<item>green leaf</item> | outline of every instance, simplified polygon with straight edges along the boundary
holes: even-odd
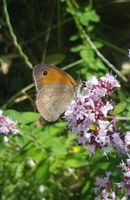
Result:
[[[91,8],[87,9],[89,8],[85,9],[85,11],[83,12],[77,12],[77,16],[79,19],[81,24],[85,26],[87,26],[91,23],[89,22],[96,22],[94,23],[99,22],[100,18],[99,17],[96,13],[95,10],[91,10]]]
[[[71,48],[71,52],[77,52],[81,51],[84,47],[83,45],[78,45],[76,46]]]
[[[98,49],[104,46],[103,45],[100,41],[99,41],[95,41],[93,42]]]
[[[44,183],[48,181],[49,175],[49,169],[50,165],[49,162],[49,158],[48,160],[47,158],[43,160],[39,163],[37,168],[35,172],[36,176],[36,180],[40,183],[43,182]]]
[[[40,115],[39,113],[31,112],[24,112],[20,114],[22,115],[21,116],[25,122],[25,124],[34,122],[35,121],[39,119]]]
[[[80,152],[80,153],[73,154],[69,155],[67,159],[65,160],[64,165],[65,169],[67,167],[68,168],[69,167],[76,168],[80,168],[86,166],[88,166],[88,160],[86,158],[86,154],[84,157],[84,154]]]
[[[95,69],[94,63],[95,61],[94,54],[93,50],[90,49],[90,48],[85,48],[80,51],[80,55],[81,57],[84,61],[85,62],[91,66],[93,66],[91,67]]]
[[[70,41],[75,41],[79,38],[78,35],[74,34],[76,35],[72,35],[70,38]]]
[[[78,160],[77,158],[77,160],[74,158],[70,159],[69,158],[66,162],[65,160],[64,166],[67,167],[78,168],[86,166],[88,164],[86,160]]]
[[[31,112],[20,112],[13,110],[8,110],[4,111],[4,113],[5,115],[10,117],[12,120],[18,122],[16,123],[26,124],[31,123],[37,120],[39,120],[37,119],[41,116],[40,115],[39,113]]]
[[[21,121],[21,113],[17,111],[13,110],[9,109],[11,110],[8,110],[4,111],[4,115],[7,116],[9,116],[13,121],[17,121],[17,122]]]
[[[127,102],[126,101],[122,101],[122,102],[116,105],[114,109],[114,114],[118,114],[122,112],[125,108],[127,106]]]

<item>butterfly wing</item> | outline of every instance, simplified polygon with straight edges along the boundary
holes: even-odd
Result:
[[[75,91],[76,83],[74,79],[68,74],[61,70],[55,67],[41,66],[41,65],[34,68],[34,79],[37,91],[37,98],[36,102],[37,108],[40,113],[45,120],[51,122],[52,122],[56,121],[59,117],[67,108],[69,104],[74,98],[76,93]],[[45,75],[46,73],[46,76],[42,76]]]

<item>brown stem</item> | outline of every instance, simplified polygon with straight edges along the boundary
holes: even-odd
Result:
[[[107,116],[108,119],[112,119],[113,121],[124,120],[129,121],[130,119],[130,117],[120,116]]]

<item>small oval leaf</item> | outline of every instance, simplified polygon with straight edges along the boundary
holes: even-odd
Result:
[[[125,108],[127,106],[127,102],[126,101],[122,101],[122,102],[116,105],[114,109],[114,114],[118,114],[122,112]]]

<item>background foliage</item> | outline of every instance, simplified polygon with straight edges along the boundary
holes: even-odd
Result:
[[[60,118],[58,122],[49,124],[42,123],[36,110],[35,101],[35,89],[32,83],[32,66],[41,62],[53,64],[68,71],[76,79],[81,79],[86,80],[93,74],[100,76],[109,71],[117,74],[123,88],[117,92],[114,98],[116,104],[125,99],[129,102],[129,87],[130,70],[129,59],[127,55],[130,41],[130,31],[129,27],[130,15],[130,1],[126,0],[111,0],[107,1],[99,0],[80,1],[68,0],[52,0],[44,1],[40,0],[36,1],[32,0],[26,1],[8,0],[7,2],[3,0],[0,7],[1,11],[0,16],[0,94],[0,104],[5,114],[15,121],[17,121],[18,127],[20,131],[20,135],[16,136],[10,136],[9,142],[4,144],[1,137],[0,164],[0,200],[33,199],[42,200],[47,199],[51,200],[72,199],[94,199],[93,189],[95,176],[99,176],[109,170],[113,172],[112,177],[113,181],[120,179],[120,170],[116,167],[120,162],[115,152],[111,152],[108,158],[102,156],[100,151],[90,158],[84,149],[77,144],[75,135],[68,130],[65,122]],[[127,107],[123,114],[130,116],[130,104],[128,103]],[[130,128],[129,122],[123,127]]]

